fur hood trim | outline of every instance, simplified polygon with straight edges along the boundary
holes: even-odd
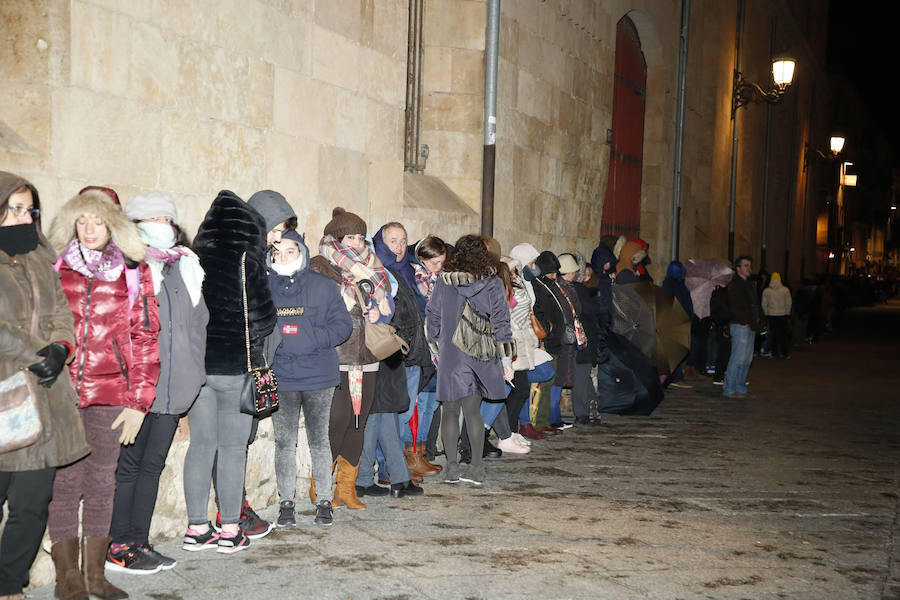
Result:
[[[441,272],[440,277],[445,284],[453,286],[460,286],[471,285],[477,281],[485,279],[492,275],[484,276],[478,276],[471,273],[460,271],[456,271],[452,272]]]
[[[120,206],[115,205],[105,193],[95,190],[90,190],[77,195],[65,203],[52,221],[48,237],[55,251],[60,254],[68,243],[76,237],[75,224],[78,218],[86,214],[93,214],[100,218],[109,229],[112,240],[128,260],[141,263],[145,257],[145,245],[135,224],[125,215]]]

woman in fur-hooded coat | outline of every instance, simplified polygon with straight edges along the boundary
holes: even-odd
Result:
[[[89,593],[103,597],[115,596],[117,589],[106,581],[103,570],[107,552],[115,486],[115,473],[121,444],[132,444],[155,397],[155,390],[160,368],[158,343],[159,319],[151,272],[144,260],[145,248],[137,228],[105,192],[95,189],[81,192],[63,206],[51,225],[49,239],[61,256],[57,264],[62,287],[73,313],[75,336],[74,358],[69,366],[87,439],[93,451],[88,457],[57,471],[48,524],[51,542],[69,544],[78,534],[78,503],[84,499],[82,529],[85,539],[83,560]],[[57,568],[57,584],[61,575]]]
[[[470,235],[457,240],[455,255],[445,265],[426,309],[426,329],[428,337],[438,347],[438,375],[437,396],[442,405],[441,432],[447,458],[446,481],[452,482],[462,479],[480,484],[485,476],[482,458],[483,436],[470,435],[472,460],[470,472],[461,474],[456,449],[459,437],[459,413],[462,408],[469,432],[481,432],[484,426],[480,411],[482,398],[500,399],[507,397],[504,381],[513,379],[512,358],[515,350],[510,323],[510,313],[503,282],[496,274],[499,269],[499,261],[489,254],[480,236]],[[466,354],[452,342],[465,302],[479,314],[490,320],[502,359],[493,361],[480,361]]]

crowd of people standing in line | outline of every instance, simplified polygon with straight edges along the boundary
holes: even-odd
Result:
[[[106,580],[105,571],[148,574],[175,567],[177,560],[155,551],[148,536],[161,474],[180,419],[187,415],[191,439],[183,470],[187,525],[183,550],[239,553],[275,528],[296,525],[298,499],[307,495],[315,507],[315,525],[331,526],[335,508],[365,509],[365,497],[421,497],[426,476],[447,484],[482,486],[485,458],[528,453],[532,444],[573,426],[590,427],[600,423],[592,369],[605,360],[614,311],[612,285],[646,280],[647,244],[641,240],[603,239],[589,260],[576,251],[556,254],[523,241],[504,252],[495,238],[467,234],[451,244],[432,234],[412,244],[402,223],[388,222],[372,233],[362,217],[338,207],[319,238],[314,258],[290,205],[280,193],[263,189],[245,200],[225,189],[214,199],[192,243],[182,228],[174,199],[161,191],[139,194],[121,203],[114,189],[87,186],[62,206],[43,235],[38,189],[22,177],[0,171],[0,384],[25,369],[45,428],[37,441],[0,453],[0,501],[8,500],[9,516],[0,546],[0,600],[20,598],[46,526],[49,531],[58,599],[127,598],[127,593]],[[740,257],[726,295],[727,314],[702,323],[694,314],[681,263],[671,262],[664,283],[694,322],[691,356],[669,380],[675,386],[713,367],[727,397],[744,395],[755,336],[768,316],[767,352],[787,357],[792,299],[776,273],[761,293],[750,282],[750,257]],[[270,365],[278,380],[279,408],[272,413],[279,512],[274,524],[260,518],[247,502],[245,488],[247,449],[256,437],[259,417],[241,410],[250,368]],[[298,491],[296,458],[301,410],[313,467],[309,490]],[[379,325],[390,325],[403,349],[379,359],[369,343]],[[560,407],[563,388],[571,388],[575,423],[564,424]],[[218,512],[212,519],[207,511],[212,485]]]

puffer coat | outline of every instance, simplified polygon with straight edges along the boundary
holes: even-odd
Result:
[[[76,334],[74,358],[68,367],[78,398],[78,406],[82,408],[93,405],[121,406],[148,412],[154,400],[160,369],[158,335],[160,328],[157,300],[155,296],[150,268],[145,262],[138,265],[139,295],[131,302],[125,272],[115,281],[107,282],[88,277],[72,269],[64,261],[59,264],[60,281],[73,314]]]
[[[72,314],[53,267],[54,255],[48,247],[41,245],[34,251],[13,257],[0,250],[0,379],[5,379],[17,371],[42,360],[35,352],[54,342],[62,342],[75,347]],[[76,408],[76,397],[71,381],[64,370],[49,389],[38,385],[35,377],[27,372],[32,381],[45,433],[37,442],[22,449],[0,454],[0,472],[26,471],[66,465],[88,454],[91,450],[86,443],[82,422]],[[38,333],[35,337],[29,334],[34,304],[32,280],[38,285]]]

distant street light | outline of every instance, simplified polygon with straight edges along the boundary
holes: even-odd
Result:
[[[796,61],[792,58],[780,57],[772,60],[772,75],[774,86],[768,90],[763,90],[759,85],[745,80],[743,75],[739,70],[734,71],[732,106],[731,117],[733,120],[738,109],[750,102],[760,103],[764,101],[770,103],[777,103],[781,101],[787,88],[792,82]]]

